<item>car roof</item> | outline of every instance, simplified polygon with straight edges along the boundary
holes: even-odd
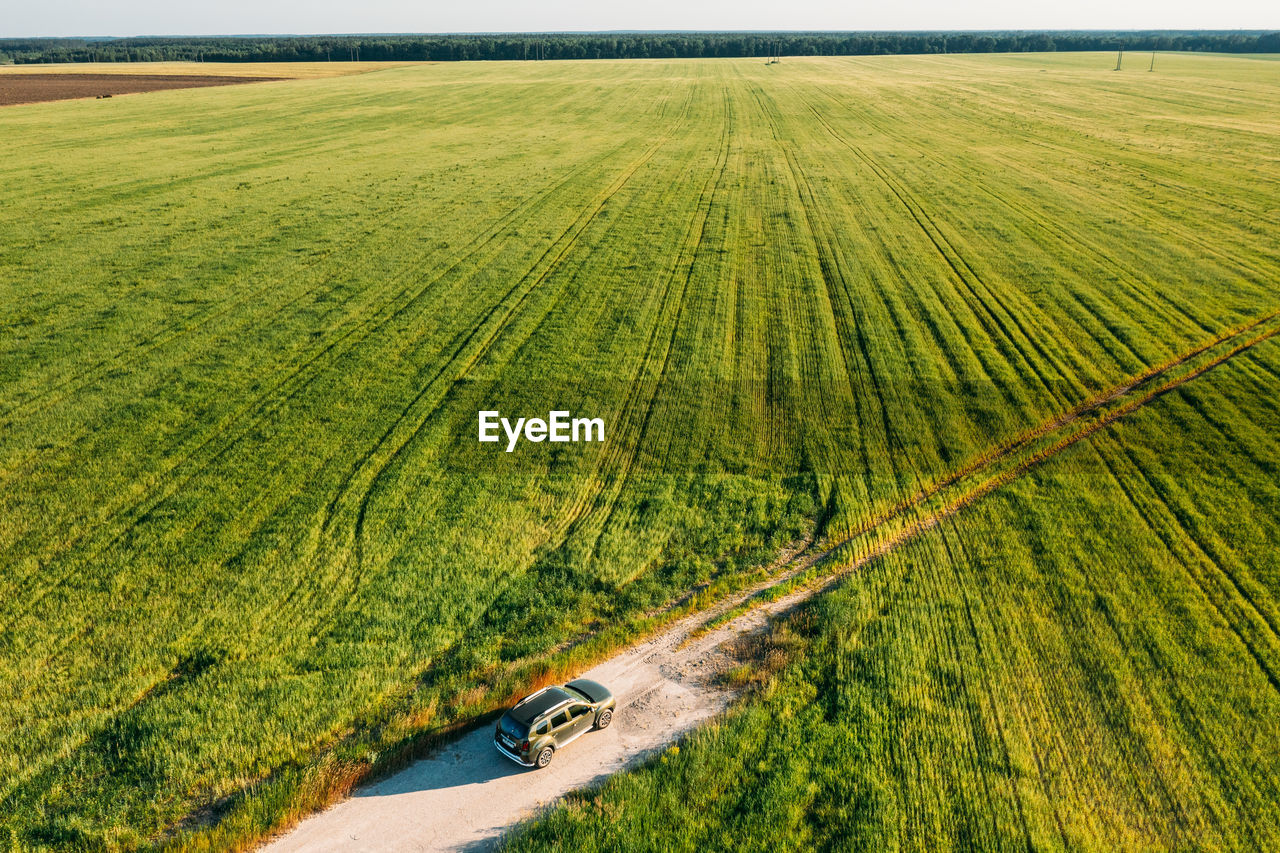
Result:
[[[523,700],[508,712],[511,717],[522,724],[530,724],[538,717],[574,699],[570,694],[558,687],[551,687],[530,696]]]

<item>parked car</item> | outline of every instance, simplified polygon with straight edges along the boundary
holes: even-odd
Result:
[[[503,714],[496,727],[494,741],[499,752],[523,766],[542,768],[549,764],[556,751],[592,729],[604,729],[611,723],[616,706],[616,698],[602,685],[589,679],[577,679],[559,687],[549,687],[525,697]]]

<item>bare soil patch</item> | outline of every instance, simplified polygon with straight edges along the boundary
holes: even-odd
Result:
[[[0,106],[35,103],[60,100],[122,95],[174,89],[219,86],[284,79],[276,77],[244,77],[238,76],[111,74],[65,73],[54,74],[46,73],[11,73],[0,75]]]

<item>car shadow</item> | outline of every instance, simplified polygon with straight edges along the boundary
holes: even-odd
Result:
[[[472,785],[481,785],[499,778],[533,772],[530,768],[523,767],[498,753],[492,742],[492,730],[487,727],[474,731],[457,741],[444,745],[427,757],[419,760],[403,770],[354,794],[356,798],[393,796],[423,791],[457,789]]]

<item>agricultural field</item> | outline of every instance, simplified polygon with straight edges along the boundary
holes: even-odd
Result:
[[[256,62],[225,63],[169,61],[140,63],[117,62],[16,64],[0,67],[0,76],[9,75],[23,76],[32,75],[57,76],[80,73],[99,75],[140,75],[213,77],[220,76],[282,79],[309,79],[357,74],[413,65],[427,65],[432,63],[378,62]]]
[[[1280,314],[1280,63],[1221,57],[1160,55],[1154,74],[1138,58],[1082,54],[412,65],[341,76],[0,108],[0,838],[17,847],[222,848],[246,844],[403,761],[513,697],[725,592],[759,580],[781,549],[812,539],[833,556],[813,571],[852,571],[796,621],[791,663],[755,698],[684,749],[554,813],[512,843],[612,847],[606,818],[688,820],[712,847],[726,830],[780,846],[1266,846],[1277,837],[1277,408]],[[602,444],[479,444],[477,412],[543,418],[553,409],[605,420]],[[694,821],[682,809],[693,790],[708,798],[709,816]]]

